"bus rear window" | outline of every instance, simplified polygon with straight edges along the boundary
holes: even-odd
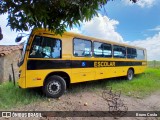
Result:
[[[131,59],[144,60],[145,59],[145,55],[144,50],[132,48],[127,48],[127,58]]]
[[[145,58],[144,50],[138,49],[137,50],[137,58],[136,59],[140,60],[144,60]]]

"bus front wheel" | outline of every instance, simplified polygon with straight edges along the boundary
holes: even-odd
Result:
[[[127,73],[127,80],[132,80],[134,75],[134,73],[132,69],[129,69]]]
[[[62,77],[56,75],[49,77],[45,82],[43,87],[43,91],[46,96],[48,97],[55,98],[60,98],[58,97],[62,96],[66,89],[66,82],[65,81]]]

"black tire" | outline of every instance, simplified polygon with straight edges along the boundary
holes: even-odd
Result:
[[[127,73],[127,80],[132,80],[134,75],[134,71],[131,69],[129,69]]]
[[[63,95],[66,90],[66,82],[65,81],[62,77],[56,75],[49,77],[45,82],[43,88],[42,86],[43,92],[47,97],[55,98],[58,98]]]

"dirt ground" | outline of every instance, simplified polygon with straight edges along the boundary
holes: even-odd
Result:
[[[102,90],[98,90],[100,91],[92,92],[88,91],[75,93],[67,93],[58,99],[48,99],[43,101],[39,103],[39,102],[34,103],[21,107],[15,109],[13,110],[22,111],[47,111],[107,111],[109,110],[107,101],[106,100],[102,98]],[[160,92],[157,92],[143,99],[139,99],[121,95],[121,99],[125,105],[126,106],[128,107],[128,111],[160,111]],[[61,118],[47,117],[45,118],[32,118],[33,120],[40,119],[38,120],[43,120],[47,119],[50,120],[54,119],[53,120],[57,119],[57,120],[61,119],[70,120],[115,120],[113,119],[124,120],[160,120],[160,118],[156,117],[121,117],[117,118],[109,117],[71,117]],[[18,119],[16,118],[15,118],[16,120]],[[22,118],[17,118],[20,119]]]

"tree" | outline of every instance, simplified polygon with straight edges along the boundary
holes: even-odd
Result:
[[[18,31],[26,31],[31,28],[35,27],[42,28],[47,28],[52,31],[56,33],[61,34],[68,26],[71,28],[75,25],[79,25],[81,21],[85,20],[86,21],[90,20],[93,16],[98,15],[97,12],[99,8],[104,6],[110,0],[0,0],[0,15],[3,14],[8,13],[8,23],[7,25],[11,27],[11,29]],[[136,2],[136,0],[135,0],[131,0],[129,1]]]

